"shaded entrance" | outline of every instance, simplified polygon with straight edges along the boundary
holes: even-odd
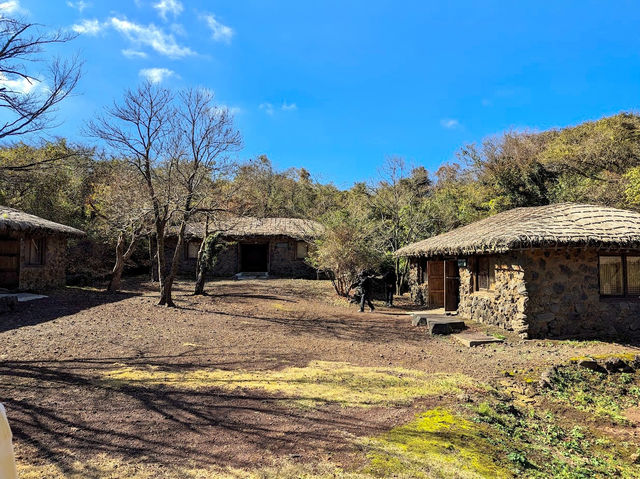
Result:
[[[428,290],[428,305],[435,308],[443,308],[447,311],[457,311],[459,303],[459,288],[460,282],[458,265],[456,260],[430,260],[427,264]]]
[[[19,266],[20,240],[5,238],[0,238],[0,288],[7,289],[17,289],[19,285]]]
[[[268,243],[262,244],[240,244],[240,272],[268,272]]]

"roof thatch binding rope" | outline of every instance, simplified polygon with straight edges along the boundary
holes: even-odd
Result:
[[[15,231],[19,231],[29,233],[49,233],[73,236],[84,236],[85,233],[77,229],[51,221],[11,208],[4,206],[0,206],[0,233]]]
[[[245,217],[230,218],[214,220],[209,225],[209,231],[220,231],[226,236],[234,238],[257,236],[285,236],[301,240],[310,240],[315,238],[322,234],[324,228],[320,223],[310,220],[294,218],[267,218]],[[204,223],[187,224],[185,235],[189,238],[203,238],[205,229]]]
[[[632,211],[585,204],[562,203],[537,207],[525,207],[509,210],[431,238],[404,247],[397,252],[397,256],[419,256],[424,257],[500,253],[517,249],[547,247],[564,247],[568,246],[606,248],[640,248],[640,214]]]

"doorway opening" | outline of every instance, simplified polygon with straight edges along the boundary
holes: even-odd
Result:
[[[268,272],[269,254],[268,244],[240,244],[240,272]]]
[[[11,290],[19,288],[19,270],[20,248],[20,241],[16,239],[0,238],[0,288]]]

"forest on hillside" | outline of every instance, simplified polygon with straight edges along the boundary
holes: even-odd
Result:
[[[327,228],[311,261],[338,280],[340,293],[345,293],[347,284],[360,269],[394,265],[392,254],[405,245],[511,208],[563,202],[580,202],[632,209],[640,208],[640,116],[634,113],[623,113],[565,128],[545,131],[508,131],[477,144],[462,145],[453,162],[446,162],[434,172],[395,156],[387,159],[374,178],[364,178],[347,190],[315,180],[304,167],[277,170],[266,155],[240,162],[226,152],[202,169],[189,221],[201,221],[207,216],[226,214],[263,217],[293,217],[320,220]],[[152,206],[132,163],[123,151],[97,149],[89,138],[85,144],[72,144],[64,139],[34,145],[19,141],[0,149],[0,203],[87,231],[89,239],[72,252],[83,257],[83,261],[71,261],[73,275],[97,278],[107,277],[114,263],[113,251],[119,239],[137,239],[127,263],[130,271],[143,271],[148,261],[146,240],[153,233]],[[167,182],[175,165],[165,161],[154,166],[154,183],[165,185],[168,228],[179,224],[185,210],[179,202],[184,200],[184,184],[178,179]],[[233,134],[234,152],[242,142],[232,125],[233,118],[224,116],[223,122]],[[399,262],[395,266],[402,276],[404,265]]]

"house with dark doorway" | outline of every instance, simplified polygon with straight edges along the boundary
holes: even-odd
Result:
[[[62,286],[65,285],[67,240],[71,237],[85,236],[83,232],[74,228],[47,220],[9,207],[0,206],[0,288],[6,290],[36,290]]]
[[[518,333],[525,338],[556,337],[598,337],[606,336],[627,337],[640,334],[640,214],[632,211],[585,204],[562,203],[544,206],[513,209],[402,248],[398,253],[410,261],[410,287],[413,299],[429,308],[443,308],[475,321],[499,326]]]
[[[211,274],[218,277],[230,277],[241,273],[265,275],[288,278],[307,278],[312,279],[316,277],[316,271],[306,260],[315,240],[323,231],[322,225],[316,221],[294,218],[274,218],[234,217],[212,221],[208,226],[209,233],[219,231],[223,240],[229,243],[228,247],[221,252]],[[181,275],[195,275],[198,253],[205,234],[206,225],[201,223],[187,225],[185,236],[185,243],[179,270]],[[174,251],[176,238],[168,238],[167,247]]]

